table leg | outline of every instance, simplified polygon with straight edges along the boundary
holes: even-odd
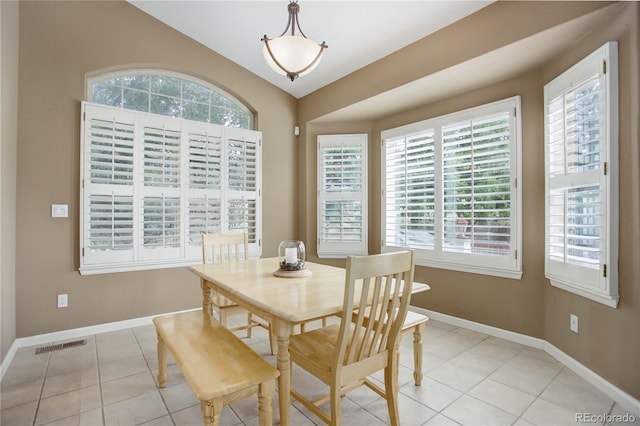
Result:
[[[286,426],[290,426],[291,381],[290,356],[288,350],[289,340],[292,330],[292,325],[286,321],[275,318],[273,326],[275,330],[277,342],[277,367],[280,373],[278,380],[278,393],[279,405],[280,425]]]
[[[202,309],[204,313],[208,313],[209,315],[213,315],[212,294],[212,290],[207,284],[206,280],[201,277],[201,287],[203,295]]]

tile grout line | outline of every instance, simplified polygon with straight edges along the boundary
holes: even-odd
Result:
[[[101,417],[103,425],[106,425],[105,407],[103,395],[102,384],[101,367],[99,354],[98,347],[98,340],[95,334],[93,336],[95,352],[97,365],[98,382],[100,393]]]
[[[51,360],[51,353],[47,353],[47,359],[46,366],[44,370],[44,374],[38,399],[36,406],[36,409],[34,413],[33,422],[33,426],[35,426],[37,417],[39,412],[40,406],[42,399],[45,384],[49,367]]]

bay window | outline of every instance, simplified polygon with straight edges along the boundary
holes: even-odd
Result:
[[[383,252],[409,248],[416,249],[417,264],[422,265],[513,278],[521,278],[521,191],[518,185],[520,174],[520,97],[513,98],[388,130],[382,132],[383,149],[382,154],[382,220]]]

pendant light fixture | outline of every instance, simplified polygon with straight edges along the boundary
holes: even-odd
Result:
[[[267,62],[274,70],[280,74],[288,77],[292,81],[299,77],[312,71],[318,64],[325,49],[328,47],[324,41],[319,44],[307,38],[300,28],[298,17],[298,13],[300,9],[297,0],[290,0],[288,7],[288,23],[283,33],[276,38],[270,39],[266,35],[260,40],[264,42],[263,50],[263,54]],[[296,36],[296,28],[300,34]]]

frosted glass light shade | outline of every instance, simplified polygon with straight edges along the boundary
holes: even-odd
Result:
[[[273,39],[265,40],[263,47],[263,54],[266,61],[275,72],[293,79],[306,74],[314,70],[320,61],[324,47],[307,38],[299,36],[284,35]]]

